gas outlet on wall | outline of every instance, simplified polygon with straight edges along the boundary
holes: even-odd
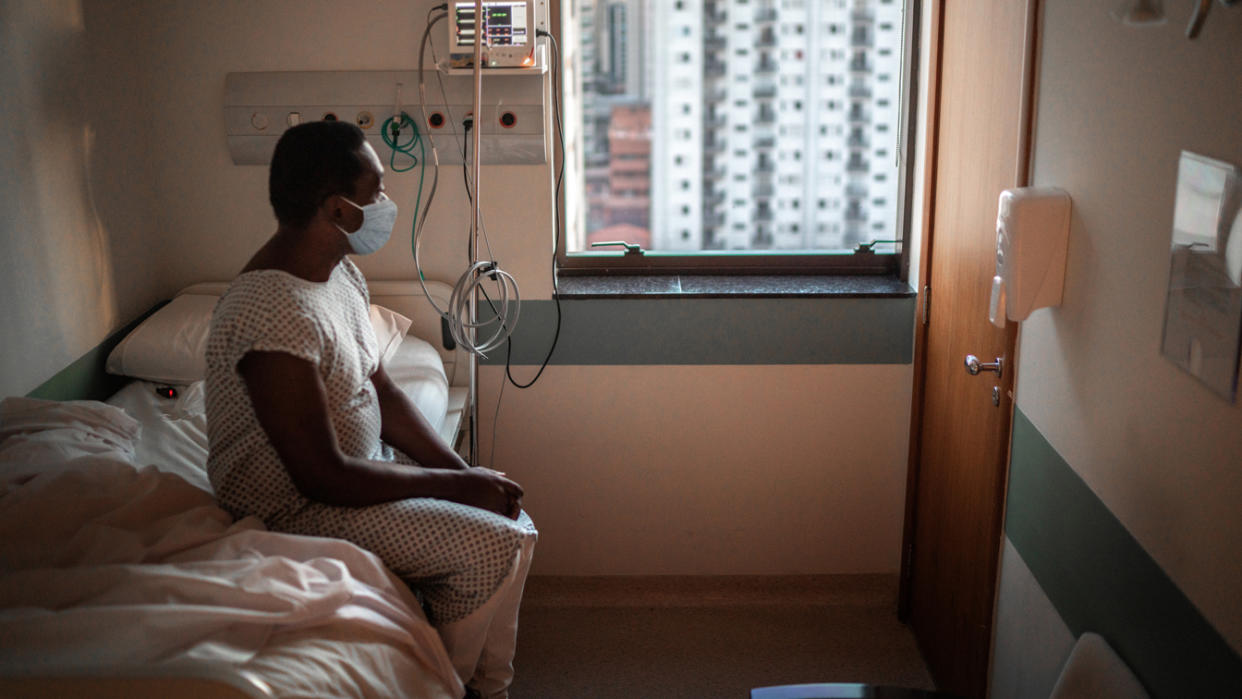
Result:
[[[229,152],[235,165],[268,165],[281,134],[289,127],[320,119],[336,119],[359,126],[378,153],[385,156],[390,149],[380,131],[388,116],[405,113],[406,87],[420,81],[417,71],[281,71],[269,72],[230,73],[226,76],[224,113]],[[550,140],[544,128],[548,111],[545,101],[546,70],[521,70],[489,75],[486,105],[474,115],[472,126],[478,129],[480,154],[483,165],[505,165],[548,163]],[[473,108],[474,88],[472,75],[443,75],[444,92],[439,99],[409,111],[421,133],[461,137],[463,117]],[[441,143],[440,164],[460,164],[463,159],[460,149],[447,146],[453,137]],[[407,128],[400,128],[401,137],[408,138]]]

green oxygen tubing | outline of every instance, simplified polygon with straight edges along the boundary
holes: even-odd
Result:
[[[420,166],[419,181],[412,221],[411,252],[414,253],[415,235],[423,191],[426,168],[426,159],[425,142],[416,124],[407,112],[401,111],[399,115],[395,115],[385,120],[381,127],[381,136],[385,144],[390,150],[389,168],[396,173],[408,172]],[[397,166],[397,153],[407,156],[409,164],[403,167]],[[402,140],[403,132],[409,135]],[[419,154],[413,153],[416,146]],[[419,274],[422,280],[421,268]]]

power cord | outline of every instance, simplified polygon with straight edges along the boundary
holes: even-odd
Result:
[[[468,305],[471,295],[464,293],[460,299],[450,299],[450,306],[454,315],[463,328],[475,329],[497,326],[485,343],[480,344],[478,352],[481,356],[508,340],[517,324],[520,313],[520,295],[516,281],[511,275],[500,268],[491,249],[485,225],[481,225],[480,234],[485,243],[490,260],[481,260],[475,263],[462,278],[471,277],[471,283],[464,285],[462,280],[457,283],[465,291],[480,290],[488,301],[493,313],[493,318],[471,323],[468,318]],[[468,147],[463,145],[463,166],[465,190],[469,204],[473,207],[474,200],[468,168],[465,164],[469,159]],[[501,299],[499,308],[492,302],[483,283],[484,277],[496,282],[500,290]],[[473,127],[473,119],[467,118],[462,125],[467,136]],[[508,303],[510,288],[515,302],[511,310]],[[466,137],[465,142],[469,143],[470,139]],[[450,318],[450,325],[455,321]],[[463,313],[466,320],[462,321]]]
[[[561,156],[556,181],[554,195],[554,218],[553,285],[557,316],[553,340],[548,352],[535,376],[525,384],[519,383],[512,375],[512,337],[507,338],[506,349],[505,381],[501,382],[496,401],[492,425],[491,453],[493,463],[497,452],[497,431],[506,381],[519,389],[530,388],[537,382],[546,368],[557,345],[562,324],[562,310],[560,304],[556,266],[559,250],[563,208],[561,204],[561,195],[565,166],[564,134],[559,100],[560,90],[560,69],[559,48],[553,35],[540,29],[536,35],[548,38],[553,45],[554,57],[552,66],[554,83],[553,87],[554,113]],[[498,310],[484,289],[484,297],[494,313]],[[466,174],[466,192],[469,201],[471,196],[468,174]],[[466,159],[466,151],[463,145],[463,163]]]
[[[502,342],[506,344],[505,379],[519,389],[531,388],[543,374],[558,343],[563,319],[556,268],[563,222],[562,192],[565,168],[565,143],[560,101],[561,78],[559,48],[554,35],[539,29],[536,36],[548,38],[553,48],[553,102],[560,156],[554,191],[554,215],[553,286],[557,317],[552,343],[535,376],[527,384],[519,383],[512,375],[512,331],[516,326],[520,310],[520,296],[515,279],[492,261],[480,261],[471,266],[455,285],[447,309],[441,309],[427,291],[420,261],[421,235],[438,183],[439,160],[434,140],[429,133],[427,139],[431,146],[433,163],[433,182],[420,220],[416,209],[412,247],[416,268],[426,296],[433,307],[446,321],[455,340],[464,348],[481,356]],[[421,41],[418,60],[420,103],[423,120],[427,124],[425,80],[423,74],[423,62],[432,26],[447,17],[447,13],[431,16],[438,10],[447,10],[447,3],[431,8]],[[391,129],[393,143],[399,143],[400,131],[408,124],[415,132],[402,152],[413,158],[412,149],[416,141],[422,149],[423,138],[404,112],[399,123],[384,123],[385,135]],[[469,300],[476,291],[482,293],[494,315],[489,321],[473,322],[469,320]],[[458,138],[455,121],[450,114],[447,119],[463,154],[463,178],[468,202],[473,206],[473,196],[468,167],[468,146]],[[469,340],[468,333],[490,325],[498,326],[484,342],[476,345]],[[494,460],[496,433],[504,387],[502,382],[493,419],[492,450]],[[485,280],[495,281],[500,291],[499,309],[484,286]],[[485,227],[480,220],[480,232],[493,259]],[[436,76],[442,97],[447,105],[443,81],[437,69]],[[510,288],[515,302],[512,317],[508,315]],[[474,123],[469,119],[462,124],[467,136]],[[420,150],[419,161],[426,167],[425,150]],[[437,61],[434,43],[430,43],[433,61]],[[421,201],[422,180],[420,176],[419,197]]]
[[[424,227],[438,183],[439,161],[434,139],[428,135],[432,150],[433,168],[433,182],[421,217],[416,217],[412,240],[413,256],[420,283],[427,298],[436,312],[445,320],[454,341],[466,351],[485,357],[486,353],[500,346],[516,326],[520,311],[520,292],[514,277],[500,268],[494,260],[480,260],[470,266],[454,286],[447,308],[441,308],[427,290],[421,263],[421,248]],[[483,283],[496,282],[502,302],[501,309],[492,308],[497,313],[493,318],[481,321],[470,318],[470,302],[476,291],[483,291]],[[423,76],[424,58],[433,26],[447,17],[445,13],[433,15],[437,8],[432,8],[421,40],[418,60],[420,107],[424,122],[427,124],[425,80]],[[395,125],[384,123],[385,139],[392,130],[396,142],[405,123],[403,119]],[[509,298],[515,300],[513,312],[509,312]],[[489,334],[481,342],[478,337],[481,331]],[[467,193],[469,197],[469,183],[467,179]],[[488,243],[489,257],[493,257]],[[432,43],[433,61],[435,51]]]
[[[509,383],[520,389],[530,388],[537,382],[546,368],[558,343],[563,317],[559,296],[559,289],[556,268],[560,243],[562,220],[561,192],[563,183],[565,164],[564,134],[559,99],[560,89],[559,48],[554,36],[548,32],[539,29],[536,36],[548,38],[553,46],[554,57],[552,62],[554,115],[561,155],[554,192],[554,220],[553,283],[554,292],[553,297],[557,313],[553,340],[546,355],[534,377],[527,384],[519,383],[512,375],[512,337],[507,337],[505,374]],[[498,309],[484,290],[484,296],[494,313],[498,313]],[[467,175],[466,184],[468,201],[471,194]],[[463,148],[463,160],[465,160],[465,152]]]
[[[438,186],[439,165],[438,154],[434,139],[428,131],[426,139],[431,148],[433,166],[432,171],[433,176],[427,200],[423,207],[422,218],[415,217],[411,241],[412,253],[419,281],[425,296],[436,312],[446,318],[447,310],[439,307],[427,288],[420,258],[422,235]],[[423,70],[426,51],[434,25],[446,18],[448,14],[442,13],[433,17],[433,13],[440,8],[447,10],[447,4],[429,10],[427,22],[421,38],[418,59],[420,110],[424,125],[429,123],[426,110],[426,94]],[[433,42],[431,45],[433,60],[435,60],[435,50]]]
[[[537,29],[536,36],[548,38],[553,48],[553,59],[552,63],[553,79],[552,93],[554,109],[554,116],[560,149],[560,161],[557,174],[554,193],[554,246],[552,263],[553,273],[553,297],[557,313],[553,341],[539,369],[531,380],[524,384],[520,383],[513,377],[511,360],[512,354],[512,337],[507,340],[505,373],[509,382],[519,389],[528,389],[537,382],[546,368],[558,343],[562,324],[562,311],[559,298],[558,278],[556,272],[562,228],[562,211],[561,192],[563,183],[565,164],[565,154],[564,135],[560,105],[560,66],[559,47],[552,33]]]

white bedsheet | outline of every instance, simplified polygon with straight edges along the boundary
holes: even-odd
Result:
[[[273,533],[252,518],[233,523],[207,492],[154,467],[136,468],[121,457],[136,424],[117,409],[103,404],[57,404],[8,398],[0,407],[0,589],[0,675],[31,675],[205,663],[248,669],[258,673],[277,696],[456,697],[464,692],[434,629],[427,623],[410,592],[371,554],[345,541]],[[58,410],[74,428],[54,427]]]
[[[203,381],[177,388],[178,394],[173,400],[156,394],[157,384],[136,379],[108,399],[107,403],[121,408],[141,425],[141,432],[134,444],[134,463],[141,466],[153,466],[163,472],[174,474],[207,492],[213,492],[206,473],[208,451]]]
[[[172,399],[157,395],[158,384],[136,379],[108,399],[107,403],[121,408],[141,424],[141,434],[134,442],[134,464],[154,466],[161,471],[177,475],[207,492],[213,492],[205,471],[208,451],[203,382],[176,387],[178,395]],[[407,335],[385,368],[392,379],[411,399],[436,432],[444,422],[448,406],[448,383],[440,356],[430,344],[414,336]]]

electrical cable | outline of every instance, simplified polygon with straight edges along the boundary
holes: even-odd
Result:
[[[479,344],[479,355],[485,357],[486,353],[508,339],[516,326],[520,311],[520,294],[516,281],[512,276],[500,269],[495,262],[479,261],[471,267],[496,280],[501,292],[501,304],[499,308],[492,302],[481,282],[476,282],[473,286],[481,291],[488,302],[493,314],[491,319],[479,322],[476,316],[473,324],[461,321],[462,316],[468,309],[453,304],[468,304],[469,299],[468,295],[456,301],[450,300],[450,311],[463,328],[482,328],[494,325],[498,326],[488,340]],[[470,140],[466,138],[466,145],[463,145],[463,158],[464,182],[467,199],[473,208],[476,204],[466,164],[470,155],[467,149]],[[480,232],[488,251],[489,258],[494,258],[480,209],[477,213]],[[514,304],[512,310],[509,309],[507,284],[512,287]],[[473,127],[471,120],[467,120],[464,129],[467,135]],[[456,322],[450,318],[450,324]]]
[[[439,164],[438,151],[433,137],[428,132],[427,141],[431,143],[433,164],[433,179],[427,202],[423,207],[422,217],[416,219],[412,240],[413,256],[420,283],[425,295],[435,311],[444,319],[455,342],[468,352],[485,357],[486,353],[500,346],[516,326],[520,313],[520,293],[515,277],[500,269],[494,260],[474,262],[459,279],[452,292],[447,308],[441,308],[427,290],[421,263],[421,251],[424,227],[438,184]],[[487,280],[495,282],[503,302],[500,309],[493,307],[495,314],[491,319],[481,321],[471,317],[469,305],[476,289],[482,289]],[[430,39],[433,26],[447,17],[446,12],[433,16],[429,13],[429,19],[420,43],[418,66],[419,72],[420,109],[424,123],[429,123],[426,110],[426,91],[424,73],[424,61],[427,45],[431,43],[433,60],[436,60],[434,44]],[[455,122],[450,113],[448,120],[456,138]],[[485,340],[478,341],[479,331],[486,329]],[[484,231],[484,237],[490,257],[494,257]],[[514,301],[513,311],[508,310],[510,297]],[[467,194],[470,198],[470,184],[467,178]],[[440,80],[441,93],[444,97],[443,84]],[[447,109],[447,97],[444,101]]]
[[[452,114],[443,79],[443,71],[437,69],[434,73],[442,102],[444,106],[446,122],[459,150],[462,154],[463,166],[468,174],[468,150],[466,144],[457,130],[457,121]],[[439,67],[440,62],[436,52],[434,40],[428,40],[424,43],[430,47],[433,63]],[[425,106],[425,85],[422,81],[421,58],[420,54],[420,95]],[[495,257],[490,248],[490,242],[486,237],[486,226],[485,221],[482,226],[485,244],[488,248],[489,257]],[[428,140],[432,143],[433,153],[437,158],[436,162],[438,168],[438,154],[435,148],[434,139],[429,131]],[[466,192],[468,201],[472,203],[470,187],[467,173]],[[468,120],[463,120],[466,133],[469,133],[469,124],[474,120],[472,115]],[[446,14],[429,21],[434,22],[446,18]],[[437,7],[447,9],[448,4],[443,4]],[[424,107],[423,116],[426,122],[427,116]],[[483,216],[480,210],[480,220]]]
[[[554,227],[553,274],[552,278],[557,315],[556,324],[552,343],[537,373],[529,382],[522,384],[516,381],[512,374],[512,337],[507,338],[506,351],[505,380],[501,382],[493,416],[491,448],[491,457],[494,464],[497,450],[497,433],[505,386],[509,382],[519,389],[530,388],[537,382],[546,368],[558,343],[562,321],[556,265],[559,250],[562,221],[561,192],[565,167],[565,154],[563,126],[559,99],[560,81],[559,49],[554,36],[541,30],[536,34],[546,37],[552,42],[554,54],[553,65],[553,90],[554,114],[561,156],[554,193]],[[484,297],[495,314],[496,307],[489,295],[483,290]],[[467,175],[466,186],[468,200],[472,196]],[[466,155],[463,147],[463,163]]]
[[[510,335],[507,342],[505,374],[508,381],[520,390],[532,387],[539,379],[546,368],[557,345],[562,324],[562,311],[559,300],[559,291],[555,268],[560,243],[561,219],[561,191],[565,166],[564,147],[564,138],[559,99],[559,49],[554,36],[541,30],[536,33],[551,40],[554,52],[553,69],[553,90],[554,114],[561,154],[561,159],[558,169],[554,194],[554,225],[553,278],[554,299],[557,314],[553,340],[546,355],[534,377],[525,384],[520,383],[512,376],[512,340]],[[498,315],[498,310],[490,297],[484,292],[484,296],[493,312]],[[471,197],[468,175],[466,182],[468,201]],[[463,150],[463,161],[466,154]]]
[[[515,278],[500,268],[494,260],[480,205],[473,190],[469,169],[465,165],[469,161],[468,138],[464,144],[456,129],[456,121],[448,111],[448,101],[431,32],[434,25],[447,18],[447,13],[433,14],[449,6],[445,4],[431,8],[420,44],[418,59],[420,108],[424,124],[430,124],[426,109],[426,87],[424,61],[428,43],[437,67],[435,74],[451,131],[462,153],[465,191],[473,212],[469,257],[473,260],[477,252],[474,241],[481,235],[492,260],[475,260],[454,286],[447,308],[442,310],[427,290],[420,257],[423,230],[437,189],[440,163],[434,137],[426,131],[426,141],[432,146],[433,180],[421,218],[416,207],[412,244],[414,261],[425,296],[440,316],[446,320],[454,340],[467,351],[482,357],[501,343],[506,343],[505,378],[520,390],[533,386],[543,374],[558,343],[562,322],[558,280],[555,270],[563,224],[561,198],[565,167],[565,144],[559,92],[561,79],[559,47],[554,36],[540,29],[536,35],[548,38],[553,48],[553,101],[560,156],[554,191],[554,214],[553,285],[557,316],[554,336],[548,352],[535,376],[526,384],[518,383],[512,374],[512,334],[520,316],[520,293]],[[398,144],[400,129],[408,124],[408,116],[403,113],[398,124],[385,123],[383,127],[387,144],[387,129],[393,129],[393,160],[398,149],[423,165],[419,188],[420,202],[426,165],[422,134],[416,127],[409,143]],[[481,292],[494,314],[489,320],[479,321],[470,301]],[[475,87],[475,108],[471,120],[463,124],[467,137],[480,108],[478,91],[481,77],[476,44]],[[495,458],[496,438],[505,382],[501,381],[492,427],[492,458]],[[499,309],[484,286],[488,280],[495,282],[499,292]],[[482,342],[478,341],[479,329],[493,328]],[[420,157],[414,158],[412,151],[415,141],[420,146]],[[510,295],[514,303],[510,313]]]
[[[501,380],[496,401],[496,405],[493,416],[491,447],[491,463],[495,464],[497,449],[497,428],[499,421],[499,415],[502,404],[504,391],[506,386],[506,381]]]
[[[491,442],[491,463],[495,463],[498,424],[500,411],[503,403],[503,395],[507,382],[511,381],[508,374],[509,362],[509,351],[507,347],[506,362],[506,378],[501,381],[496,400],[496,404],[493,415]],[[471,188],[468,169],[466,165],[469,159],[467,150],[464,144],[462,153],[463,161],[463,175],[466,195],[469,203],[473,204],[473,195]],[[499,311],[484,287],[479,288],[492,311],[494,317],[500,317]],[[492,255],[484,224],[482,229],[490,256]],[[471,126],[468,120],[465,129],[468,135]],[[511,334],[505,341],[511,342]],[[482,224],[482,212],[480,211],[480,221]]]
[[[412,252],[418,277],[424,294],[438,314],[444,317],[447,311],[439,307],[431,296],[425,284],[425,276],[422,271],[420,256],[422,233],[438,187],[439,166],[438,153],[433,136],[428,131],[427,140],[431,146],[433,166],[433,177],[427,201],[423,206],[423,216],[415,219],[411,242]],[[420,44],[418,63],[420,110],[424,124],[430,124],[426,111],[426,100],[425,81],[423,76],[424,58],[432,27],[447,17],[446,13],[431,18],[435,8],[428,13],[428,20]],[[435,57],[434,42],[432,44],[433,61]]]
[[[561,80],[561,72],[559,46],[555,38],[551,33],[541,30],[537,30],[537,36],[545,37],[551,42],[553,49],[553,58],[551,66],[553,73],[552,95],[554,111],[554,117],[560,149],[561,157],[556,180],[554,196],[554,224],[557,235],[554,241],[554,255],[559,252],[560,236],[563,226],[562,217],[561,193],[565,169],[565,143],[560,102]],[[553,278],[554,290],[558,288],[556,274]]]
[[[552,45],[554,54],[552,63],[553,77],[552,93],[554,109],[554,115],[560,149],[560,159],[554,192],[554,226],[553,275],[553,297],[556,309],[556,323],[552,343],[539,369],[531,380],[524,384],[518,382],[512,375],[512,340],[507,341],[505,374],[509,382],[519,389],[529,388],[537,382],[546,368],[558,343],[562,324],[562,311],[559,298],[559,288],[556,270],[562,227],[562,219],[561,192],[565,166],[565,145],[559,97],[560,91],[560,64],[559,47],[554,36],[548,32],[539,29],[536,36],[548,38]]]
[[[467,163],[469,159],[468,145],[468,141],[461,145],[463,161],[463,176],[466,196],[469,205],[473,206],[473,198],[472,187]],[[481,209],[478,213],[480,228],[484,244],[487,249],[489,258],[496,258],[490,246],[490,240],[488,236],[485,218]],[[464,121],[464,130],[468,136],[473,120],[471,118]]]

